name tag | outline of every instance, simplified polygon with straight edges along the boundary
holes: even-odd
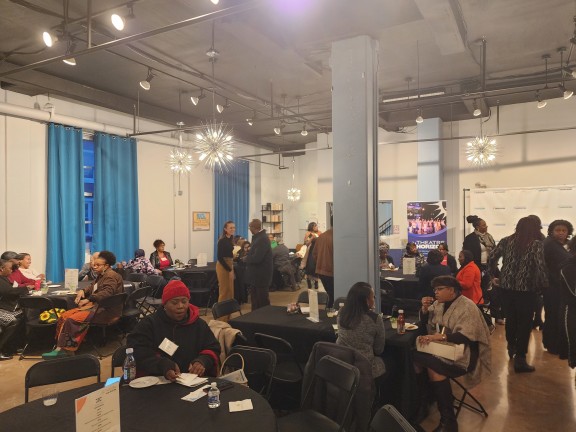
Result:
[[[172,356],[178,348],[178,346],[167,338],[165,338],[159,346],[159,348],[170,356]]]

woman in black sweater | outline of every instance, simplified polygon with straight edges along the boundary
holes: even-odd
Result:
[[[233,250],[234,246],[233,241],[235,230],[235,225],[233,221],[225,222],[223,230],[217,244],[217,259],[216,270],[219,288],[219,293],[218,302],[225,300],[234,298],[234,277],[233,254]],[[222,320],[227,321],[229,317],[227,316],[220,318]]]

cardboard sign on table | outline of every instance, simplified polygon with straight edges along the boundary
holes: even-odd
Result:
[[[93,392],[75,400],[76,432],[121,432],[120,419],[119,383],[117,383]]]
[[[314,322],[319,322],[318,295],[317,291],[312,289],[308,289],[309,316],[307,319]]]
[[[207,265],[207,253],[199,253],[197,256],[197,260],[196,267],[206,267]]]
[[[406,258],[406,257],[402,259],[403,265],[403,274],[406,275],[414,275],[416,272],[416,265],[415,258]]]
[[[65,278],[64,287],[70,292],[76,291],[78,287],[78,280],[79,270],[77,269],[65,269]]]

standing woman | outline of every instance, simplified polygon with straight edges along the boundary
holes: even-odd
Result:
[[[466,219],[468,223],[472,224],[474,231],[465,237],[463,244],[462,250],[468,250],[473,254],[474,261],[483,274],[486,272],[488,265],[488,258],[491,252],[495,247],[495,242],[492,236],[487,231],[488,226],[484,220],[475,215],[469,215]],[[483,286],[483,291],[487,288]]]
[[[561,281],[560,292],[562,301],[564,305],[563,314],[564,319],[563,322],[566,339],[568,343],[568,350],[567,355],[568,363],[571,368],[576,368],[576,237],[573,237],[568,244],[568,248],[570,255],[570,259],[566,261],[560,271]]]
[[[549,289],[543,293],[545,317],[546,317],[543,329],[542,341],[545,348],[552,354],[560,354],[562,359],[566,356],[568,348],[563,340],[562,324],[564,320],[562,303],[560,292],[561,285],[560,270],[565,262],[571,258],[571,254],[566,249],[568,238],[573,232],[573,227],[571,223],[565,220],[555,220],[548,226],[548,236],[544,241],[544,255],[549,277]],[[537,312],[536,321],[540,312],[537,308]]]
[[[311,236],[318,238],[322,233],[323,232],[319,231],[318,226],[316,222],[311,222],[308,224],[307,231],[304,237],[304,241],[303,243],[305,244],[307,239]]]
[[[490,255],[489,264],[491,274],[497,274],[498,261],[502,257],[502,267],[500,271],[500,278],[494,278],[493,283],[501,288],[502,304],[507,317],[506,324],[506,335],[509,356],[514,359],[514,369],[516,373],[532,372],[536,369],[525,361],[532,327],[533,316],[537,301],[538,294],[548,286],[547,270],[545,263],[540,219],[535,216],[528,216],[520,219],[517,223],[515,233],[502,239]]]
[[[450,254],[447,243],[443,242],[436,247],[441,253],[443,257],[441,264],[450,268],[452,276],[454,276],[458,271],[455,257]]]
[[[235,225],[233,221],[226,221],[224,225],[222,233],[217,244],[217,258],[216,271],[219,288],[218,302],[234,298],[234,272],[233,257]],[[220,319],[227,322],[229,316],[224,316]]]
[[[173,261],[169,252],[165,251],[165,244],[162,240],[158,239],[154,241],[153,245],[156,250],[150,255],[150,261],[155,268],[160,270],[164,270],[173,265]]]

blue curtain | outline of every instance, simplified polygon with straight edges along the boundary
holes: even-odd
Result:
[[[249,162],[243,161],[234,161],[231,168],[227,171],[221,172],[215,171],[215,203],[214,232],[215,245],[222,231],[224,223],[229,220],[235,221],[236,229],[236,235],[240,235],[246,238],[248,234],[249,200]],[[214,254],[214,259],[216,260],[217,251],[215,247]]]
[[[63,281],[66,268],[81,268],[84,262],[85,239],[84,208],[83,151],[82,130],[51,123],[48,126],[48,192],[47,219],[48,223],[47,232],[46,275],[49,280],[58,281]]]
[[[94,134],[95,174],[93,248],[95,251],[109,250],[115,253],[118,261],[133,259],[135,249],[139,249],[139,218],[138,195],[137,154],[136,140],[132,138],[125,138],[98,132]]]

